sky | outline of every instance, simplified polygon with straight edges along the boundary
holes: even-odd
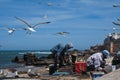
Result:
[[[118,28],[120,27],[115,25],[111,22],[115,21],[115,23],[120,16],[120,7],[113,7],[113,4],[119,4],[119,0],[0,0],[0,37],[1,35],[0,42],[0,50],[48,50],[50,49],[54,46],[59,43],[65,43],[63,44],[72,43],[73,45],[73,49],[83,50],[88,49],[92,46],[99,44],[103,44],[103,42],[106,37],[109,33],[116,32],[120,32],[118,31],[113,31],[112,29],[113,27]],[[26,31],[22,30],[19,29],[28,26],[22,22],[21,21],[16,19],[15,16],[26,21],[27,22],[31,25],[34,25],[40,22],[45,22],[49,21],[52,23],[46,24],[41,24],[36,28],[34,29],[37,31],[30,34],[26,34]],[[16,28],[15,32],[11,35],[8,34],[7,30],[3,29],[6,28]],[[59,32],[63,32],[63,31],[71,33],[68,35],[63,36],[59,35],[54,35],[54,34]],[[46,14],[46,18],[42,18],[45,16]]]

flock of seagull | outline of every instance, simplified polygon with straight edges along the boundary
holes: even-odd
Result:
[[[31,34],[32,32],[36,32],[35,28],[39,27],[38,26],[38,25],[43,24],[48,24],[52,22],[47,21],[49,22],[40,22],[34,25],[33,26],[29,24],[29,23],[22,19],[17,17],[15,17],[16,19],[24,23],[24,25],[25,23],[27,27],[20,28],[18,29],[27,31],[26,34]],[[7,30],[9,35],[11,35],[17,30],[14,28],[3,28],[1,29]],[[56,35],[60,35],[64,36],[71,33],[67,32],[58,32],[54,34]],[[3,45],[0,45],[0,49],[2,46]]]
[[[30,34],[33,32],[36,32],[35,28],[39,25],[42,24],[48,24],[52,22],[42,22],[38,23],[33,26],[29,24],[29,23],[24,20],[21,19],[17,17],[14,17],[17,19],[27,25],[27,27],[21,28],[18,29],[28,31],[25,33]],[[9,34],[10,35],[11,35],[17,30],[14,28],[0,28],[6,30],[7,30]]]
[[[35,27],[36,29],[38,25],[43,24],[48,24],[52,22],[41,22],[34,25],[33,26],[31,25],[26,21],[17,17],[15,17],[16,19],[22,22],[27,25],[26,29],[24,26],[24,28],[20,28],[18,29],[27,31],[26,34],[31,34],[32,32],[36,32]],[[3,28],[1,29],[7,30],[9,35],[11,35],[17,30],[14,28]],[[63,35],[61,36],[66,35],[71,34],[68,32],[58,32],[54,35]],[[47,4],[49,6],[53,6],[53,3],[47,2],[39,2],[39,4]],[[120,26],[120,23],[114,22],[112,23],[118,26]],[[120,5],[118,5],[114,4],[113,7],[120,7]],[[44,15],[43,17],[44,19],[47,18],[47,15]],[[113,28],[113,30],[119,30],[117,28]],[[62,4],[57,4],[55,5],[59,6]],[[119,21],[120,21],[120,19],[116,19]]]
[[[48,24],[52,22],[49,21],[45,22],[40,22],[34,25],[31,25],[26,21],[22,19],[15,16],[15,20],[16,19],[22,22],[26,25],[26,27],[16,28],[11,27],[7,28],[9,27],[0,28],[0,30],[3,29],[1,30],[6,30],[7,31],[9,35],[11,35],[17,30],[22,30],[26,31],[26,34],[30,34],[34,32],[38,32],[36,30],[36,28],[40,27],[38,25],[44,24]],[[43,5],[41,4],[46,4],[48,7],[53,6],[61,6],[61,3],[56,4],[58,3],[44,2],[40,2],[37,4]],[[63,31],[61,32],[57,32],[53,35],[55,35],[65,36],[71,33]],[[44,16],[43,14],[43,19],[46,19],[48,17],[46,13]],[[0,45],[0,49],[2,46],[3,45]]]
[[[26,21],[22,19],[15,16],[15,20],[16,19],[24,23],[27,27],[22,27],[18,29],[14,28],[10,28],[4,27],[6,28],[0,28],[1,29],[7,30],[8,34],[11,35],[17,30],[25,30],[26,32],[26,34],[30,34],[37,31],[34,29],[38,27],[38,25],[43,24],[47,24],[52,23],[50,21],[46,22],[40,22],[34,25],[31,25]],[[42,4],[46,4],[48,6],[55,6],[53,5],[57,6],[61,6],[61,3],[55,4],[54,2],[54,4],[50,2],[39,2],[37,3],[41,5]],[[61,32],[58,32],[54,34],[57,35],[62,35],[62,36],[70,34],[69,32],[63,32],[65,31]],[[47,18],[47,14],[46,13],[43,17],[43,19],[46,19]]]
[[[115,22],[111,22],[115,25],[120,26],[120,23]],[[114,4],[113,7],[120,7],[120,4]],[[117,28],[113,28],[113,30],[120,30],[120,29]],[[120,19],[118,19],[116,20],[120,22]]]
[[[27,27],[26,27],[19,28],[19,30],[23,30],[27,31],[26,34],[31,34],[32,32],[36,32],[35,28],[39,27],[38,26],[38,25],[43,24],[47,24],[52,23],[50,21],[46,22],[40,22],[32,26],[33,25],[31,25],[26,21],[20,18],[16,17],[15,16],[16,19],[24,23],[24,25],[25,23]],[[1,29],[7,30],[9,35],[11,35],[17,30],[14,28],[3,28]],[[68,32],[58,32],[54,34],[57,35],[63,35],[61,36],[69,34],[71,33]]]

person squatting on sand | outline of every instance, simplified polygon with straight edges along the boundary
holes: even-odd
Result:
[[[97,70],[98,71],[102,71],[106,73],[107,73],[106,69],[104,68],[106,64],[106,63],[105,59],[110,57],[110,55],[109,51],[105,50],[102,50],[104,51],[94,53],[94,54],[89,57],[86,62],[88,72],[89,71],[93,71]]]
[[[50,51],[52,52],[54,61],[54,68],[57,69],[58,68],[57,64],[59,64],[59,68],[65,65],[63,64],[66,63],[65,56],[65,52],[67,52],[67,50],[72,49],[70,48],[74,48],[73,47],[72,43],[66,44],[67,45],[61,44],[60,43],[58,44],[51,49]]]

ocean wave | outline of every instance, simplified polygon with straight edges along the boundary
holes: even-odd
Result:
[[[44,52],[38,51],[40,52],[35,52],[33,53],[40,54],[51,54],[51,52]]]
[[[0,65],[0,69],[11,68],[16,68],[25,66],[25,64],[21,64],[14,63],[10,64]]]
[[[22,54],[22,55],[27,53],[38,54],[51,54],[51,52],[44,52],[39,51],[35,52],[20,52],[17,54]]]

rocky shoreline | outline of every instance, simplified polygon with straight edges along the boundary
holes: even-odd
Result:
[[[26,66],[26,62],[24,62],[25,64],[22,66],[18,67],[14,67],[10,68],[0,69],[0,80],[29,80],[27,79],[32,80],[90,80],[92,79],[90,75],[90,73],[86,73],[88,74],[86,75],[82,73],[73,72],[73,66],[75,65],[66,65],[61,68],[60,67],[54,75],[50,75],[50,66],[52,63],[41,65],[36,65],[38,66],[31,64],[27,65]],[[87,58],[87,57],[85,57],[89,55],[84,56],[83,54],[81,57],[81,55],[77,57],[77,61],[80,62],[85,62],[85,59]],[[111,62],[113,58],[112,56],[111,59],[110,57],[107,61],[106,59],[107,64],[111,64]],[[49,59],[51,58],[44,58],[43,61],[49,62],[50,61]],[[28,62],[29,60],[29,59],[33,59],[33,60],[37,58],[33,58],[29,57]],[[40,62],[39,64],[41,64]]]
[[[46,65],[53,64],[52,55],[53,54],[50,54],[46,57],[43,56],[39,58],[37,58],[35,54],[31,53],[27,53],[25,54],[24,54],[22,58],[19,58],[19,56],[16,56],[13,60],[12,58],[12,62],[17,63],[21,63],[26,65],[30,65],[39,66]]]
[[[83,78],[80,73],[74,73],[73,70],[73,65],[66,65],[61,68],[60,67],[54,75],[50,75],[50,65],[54,64],[53,63],[51,56],[53,55],[49,55],[47,58],[43,58],[43,57],[38,59],[34,54],[27,54],[26,56],[26,54],[22,57],[24,58],[15,57],[12,61],[15,63],[19,63],[21,64],[22,62],[23,66],[18,67],[14,67],[10,68],[0,69],[0,77],[2,80],[5,79],[5,80],[8,79],[12,79],[10,80],[17,79],[23,80],[27,79],[26,80],[28,79],[35,80],[33,79],[38,80],[78,80],[82,77]],[[89,78],[89,76],[85,76],[85,78]],[[34,63],[38,62],[37,63],[37,64]]]
[[[80,78],[83,79],[88,79],[91,77],[89,76],[82,76],[82,74],[78,73],[73,73],[71,69],[72,69],[72,66],[65,66],[62,68],[58,69],[58,73],[61,73],[62,71],[62,74],[59,74],[49,75],[49,67],[47,66],[35,67],[37,66],[26,66],[22,67],[16,68],[0,69],[3,70],[3,74],[0,74],[0,79],[5,80],[9,80],[7,79],[11,80],[15,80],[13,79],[18,80],[18,79],[21,80],[29,80],[27,79],[36,80],[79,80]],[[64,73],[68,73],[69,74],[64,74]]]

